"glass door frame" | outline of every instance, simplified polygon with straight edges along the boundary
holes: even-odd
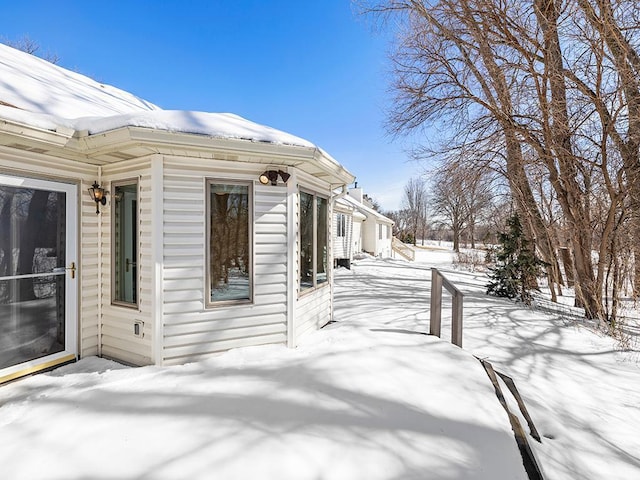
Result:
[[[0,185],[21,188],[59,192],[66,194],[65,208],[66,232],[65,230],[66,254],[64,273],[56,271],[56,274],[65,275],[65,342],[63,351],[55,353],[0,369],[0,383],[4,382],[46,369],[62,363],[77,359],[78,347],[78,286],[79,278],[78,264],[78,188],[76,184],[57,181],[10,175],[0,173]]]

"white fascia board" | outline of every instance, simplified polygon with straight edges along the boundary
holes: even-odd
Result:
[[[199,149],[214,150],[237,155],[242,154],[252,154],[275,157],[284,159],[306,157],[315,150],[309,147],[284,145],[231,138],[223,138],[204,135],[165,131],[139,127],[126,127],[130,133],[131,141],[166,146],[175,146],[187,149]]]
[[[346,205],[338,201],[334,203],[334,210],[342,213],[346,213],[350,215],[354,214],[354,208],[348,205]]]
[[[392,220],[373,209],[361,203],[353,197],[347,196],[343,198],[350,203],[361,213],[368,217],[372,217],[379,223],[383,223],[392,225],[394,224],[393,220]]]
[[[331,183],[335,185],[342,185],[354,183],[356,177],[334,159],[322,149],[316,149],[315,152],[314,159],[322,170],[331,176]]]
[[[125,127],[114,130],[77,138],[78,145],[89,158],[121,150],[127,146],[144,146],[150,149],[150,153],[167,153],[164,149],[178,148],[187,151],[213,151],[228,155],[239,156],[258,156],[264,158],[266,164],[293,166],[305,171],[309,169],[313,175],[323,179],[331,184],[348,184],[354,181],[355,177],[343,167],[321,150],[317,148],[291,145],[285,145],[254,141],[166,131],[140,127]]]
[[[366,220],[367,216],[363,214],[358,211],[354,211],[353,216],[354,219],[357,220],[362,221]]]
[[[0,119],[0,133],[11,137],[15,137],[18,141],[23,140],[44,144],[50,147],[64,147],[69,141],[73,134],[73,130],[62,127],[55,131],[40,128],[7,119]]]
[[[214,151],[231,155],[257,155],[273,157],[273,163],[278,159],[285,160],[289,158],[300,158],[308,157],[313,153],[314,149],[306,147],[270,144],[265,142],[252,142],[248,140],[218,138],[205,135],[166,131],[140,127],[123,127],[118,129],[96,134],[93,134],[77,139],[84,144],[87,156],[102,155],[112,151],[122,150],[125,146],[138,145],[143,145],[160,153],[164,150],[179,149],[187,151]]]

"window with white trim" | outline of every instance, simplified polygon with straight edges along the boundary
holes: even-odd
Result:
[[[212,305],[220,303],[252,301],[252,183],[207,180],[207,219],[208,223],[207,234],[207,304]]]
[[[301,191],[299,212],[300,226],[300,290],[302,291],[320,286],[328,281],[328,246],[329,232],[327,227],[328,223],[328,204],[327,199],[308,192]]]
[[[112,263],[112,304],[133,307],[138,307],[138,270],[137,266],[138,248],[138,184],[137,180],[118,181],[112,184]]]
[[[336,236],[339,237],[346,237],[346,215],[342,213],[337,213],[336,221],[337,225],[337,229]]]

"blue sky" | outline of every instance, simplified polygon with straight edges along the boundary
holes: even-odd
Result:
[[[131,92],[166,109],[230,112],[308,139],[325,149],[356,176],[359,184],[387,210],[399,208],[403,187],[410,177],[422,172],[422,167],[409,160],[406,151],[410,144],[408,140],[392,140],[384,130],[385,110],[389,101],[388,34],[374,33],[370,22],[354,13],[349,0],[238,0],[130,1],[112,0],[106,1],[41,1],[1,2],[2,37],[11,41],[27,35],[41,45],[41,49],[58,55],[62,66]]]

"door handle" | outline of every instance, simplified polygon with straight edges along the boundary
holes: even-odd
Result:
[[[71,265],[68,267],[66,267],[66,270],[70,270],[71,272],[71,278],[74,279],[75,279],[76,267],[75,262],[71,262]]]
[[[72,262],[70,266],[68,267],[55,267],[52,269],[52,273],[54,273],[58,274],[63,273],[67,270],[71,270],[71,278],[74,279],[75,277],[76,267],[75,262]]]
[[[136,266],[136,262],[132,262],[129,258],[126,258],[125,265],[125,271],[128,272],[129,272],[130,267],[134,267]]]

